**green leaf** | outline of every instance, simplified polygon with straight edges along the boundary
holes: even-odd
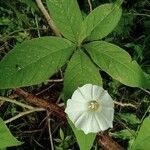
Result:
[[[33,12],[34,10],[34,12],[39,10],[35,2],[30,0],[20,0],[21,2],[26,4],[26,5],[32,9]]]
[[[139,124],[140,123],[140,119],[139,118],[138,119],[136,115],[129,113],[119,113],[119,115],[123,121],[124,120],[126,123],[133,124]]]
[[[72,57],[67,67],[64,78],[64,90],[65,100],[66,100],[71,97],[71,96],[76,89],[80,86],[84,86],[82,85],[89,83],[98,85],[102,85],[102,81],[98,68],[95,66],[84,52],[81,51],[83,50],[77,50]]]
[[[150,148],[150,116],[146,117],[148,118],[145,118],[142,124],[139,132],[138,135],[133,143],[129,149],[130,150],[149,150]]]
[[[111,133],[109,134],[115,138],[119,138],[125,140],[130,140],[134,138],[135,131],[134,130],[130,130],[124,129],[124,130],[113,132],[115,133]]]
[[[133,87],[138,87],[149,88],[150,86],[150,80],[148,80],[145,74],[135,60],[133,62],[129,54],[121,48],[113,44],[107,43],[109,42],[99,41],[94,41],[96,42],[92,42],[84,46],[92,58],[95,63],[103,70],[115,79],[126,85]]]
[[[43,38],[38,38],[23,42],[23,43],[17,46],[6,55],[0,63],[0,89],[9,88],[13,88],[32,85],[37,84],[43,82],[59,70],[61,66],[63,66],[72,53],[73,51],[73,46],[69,41],[62,38],[54,37],[41,37]]]
[[[54,22],[59,29],[60,31],[63,35],[65,37],[72,41],[77,41],[77,37],[78,33],[77,31],[78,31],[82,21],[82,17],[78,4],[76,0],[47,0],[47,5],[50,13]]]
[[[107,36],[110,32],[111,33],[114,28],[115,28],[119,21],[121,17],[122,11],[119,5],[115,3],[113,4],[107,4],[101,5],[93,10],[85,19],[82,23],[79,34],[79,43],[81,43],[85,38],[89,38],[86,40],[90,41],[93,40],[97,40],[102,39],[102,38]]]
[[[64,133],[62,129],[60,127],[60,131],[59,132],[61,140],[64,140]]]
[[[0,120],[0,149],[3,149],[8,147],[17,146],[22,144],[23,143],[19,141],[12,135],[2,119],[1,117]]]
[[[76,129],[72,122],[68,119],[68,123],[69,123],[77,139],[78,145],[79,143],[80,150],[90,150],[93,145],[93,143],[96,137],[96,134],[94,133],[90,133],[86,135],[82,130],[78,130],[77,127]]]

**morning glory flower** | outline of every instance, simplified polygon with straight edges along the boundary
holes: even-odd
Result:
[[[87,84],[83,86],[78,88],[79,89],[75,90],[71,98],[67,102],[67,106],[65,110],[69,118],[74,124],[76,128],[83,130],[85,134],[92,133],[97,133],[113,127],[114,109],[114,105],[113,101],[111,97],[106,90],[99,86],[90,84]]]

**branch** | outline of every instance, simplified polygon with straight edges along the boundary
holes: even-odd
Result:
[[[47,110],[65,121],[66,121],[66,115],[64,111],[63,111],[61,107],[58,106],[58,105],[51,102],[37,97],[33,95],[28,93],[21,89],[16,89],[16,90],[15,92],[19,95],[24,97],[26,101],[27,101],[31,104],[35,105],[35,106],[43,108]]]
[[[105,133],[102,133],[98,135],[98,140],[97,138],[98,142],[98,144],[99,142],[101,146],[106,150],[125,150],[125,149],[112,139],[108,134],[104,132]]]
[[[58,29],[55,25],[52,19],[45,8],[41,0],[36,0],[37,5],[43,14],[48,24],[56,36],[62,37],[61,36],[61,35]]]
[[[51,150],[54,150],[54,146],[53,141],[51,129],[51,125],[50,112],[47,111],[47,122],[49,134],[49,138],[51,147]]]
[[[90,12],[92,12],[92,5],[90,0],[88,0],[89,8],[90,8]]]
[[[45,109],[41,108],[36,108],[31,110],[23,112],[22,112],[15,116],[5,121],[6,124],[11,122],[19,118],[31,113],[39,111],[45,111]]]
[[[53,103],[43,99],[37,97],[32,94],[28,94],[30,93],[24,91],[24,90],[18,88],[14,91],[19,95],[24,97],[26,101],[27,101],[32,104],[38,107],[40,107],[46,109],[50,112],[51,112],[57,116],[65,122],[67,122],[66,118],[66,114],[63,109],[56,104]],[[124,150],[124,148],[123,148],[108,135],[102,133],[97,135],[98,143],[106,150]]]
[[[115,101],[114,102],[115,104],[120,106],[123,107],[131,107],[137,109],[137,106],[134,105],[130,103],[123,103]]]
[[[139,88],[148,94],[150,95],[150,91],[143,88]]]
[[[2,101],[6,101],[12,103],[13,103],[24,108],[30,109],[31,110],[35,108],[31,106],[25,104],[12,99],[0,96],[0,100]]]

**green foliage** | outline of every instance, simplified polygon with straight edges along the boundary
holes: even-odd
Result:
[[[124,120],[127,124],[132,124],[130,125],[135,124],[139,124],[140,122],[140,121],[134,114],[126,113],[120,113],[119,115],[123,121]]]
[[[48,4],[49,11],[52,16],[52,18],[54,22],[59,29],[63,36],[74,42],[77,41],[78,31],[79,28],[82,21],[82,16],[78,5],[76,0],[47,0],[47,6]]]
[[[150,116],[146,117],[148,118],[145,118],[141,126],[140,131],[139,131],[137,136],[135,140],[129,149],[130,150],[149,150],[150,146],[149,143],[150,145],[150,126],[149,128],[150,124]]]
[[[86,40],[97,40],[101,39],[109,34],[115,27],[120,19],[122,11],[121,10],[120,6],[118,6],[118,4],[113,3],[115,4],[105,4],[98,7],[93,10],[85,19],[82,23],[79,34],[79,43],[81,43],[85,38],[89,38]]]
[[[92,42],[84,46],[94,61],[100,68],[106,72],[115,79],[126,85],[134,87],[139,87],[148,88],[150,87],[150,83],[146,77],[144,73],[136,61],[132,61],[132,60],[129,54],[125,51],[119,47],[115,45],[111,44],[107,42],[101,41],[94,41],[96,42]]]
[[[6,55],[0,63],[0,75],[1,73],[0,80],[0,87],[1,89],[6,88],[13,88],[32,85],[40,83],[46,81],[47,78],[57,72],[64,64],[70,56],[73,50],[73,45],[68,41],[64,39],[55,37],[41,37],[43,38],[31,39],[33,40],[23,42],[21,45],[17,45],[13,50]]]
[[[127,12],[123,12],[122,16],[118,24],[114,30],[114,32],[113,30],[114,35],[119,36],[120,34],[120,38],[126,39],[124,38],[129,38],[130,34],[130,33],[132,30],[131,26],[132,27],[134,23],[134,20],[135,16],[131,14],[130,14]]]
[[[72,94],[75,90],[76,89],[80,86],[82,86],[87,83],[90,83],[98,85],[102,85],[102,80],[99,74],[99,69],[95,66],[84,52],[81,49],[75,52],[70,60],[66,70],[65,73],[64,83],[64,87],[65,101],[69,98],[70,98]]]
[[[19,141],[12,135],[2,119],[0,117],[0,149],[3,149],[8,147],[17,146],[22,144],[23,143]]]
[[[69,149],[69,145],[74,142],[71,141],[72,139],[71,140],[72,136],[71,135],[67,136],[66,137],[62,129],[60,127],[59,134],[60,138],[55,138],[54,141],[55,141],[59,144],[56,146],[55,145],[56,150],[60,150]]]
[[[135,131],[134,130],[130,130],[124,129],[124,130],[113,132],[115,133],[111,133],[111,137],[112,136],[115,138],[117,138],[125,140],[130,140],[134,139],[133,132],[135,135]]]
[[[31,10],[35,12],[36,11],[38,11],[38,7],[37,9],[36,4],[33,0],[19,0],[23,3],[24,3],[31,8]]]

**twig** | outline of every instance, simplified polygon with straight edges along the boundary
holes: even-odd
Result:
[[[98,134],[98,142],[102,144],[100,145],[106,150],[125,150],[125,149],[112,139],[107,133],[103,132],[103,133]]]
[[[150,91],[147,90],[143,88],[139,88],[148,94],[150,94]]]
[[[47,121],[49,134],[49,138],[51,147],[51,150],[54,150],[54,146],[52,138],[51,127],[50,123],[51,119],[49,118],[50,116],[50,112],[47,112]]]
[[[46,80],[49,82],[63,82],[63,79],[52,79],[50,80]]]
[[[8,102],[13,103],[24,108],[30,109],[30,110],[35,108],[31,106],[25,104],[12,99],[0,96],[0,100],[3,101],[7,101]]]
[[[88,0],[89,7],[90,9],[90,13],[92,10],[92,5],[90,0]]]
[[[45,18],[48,23],[48,24],[56,36],[61,36],[61,35],[58,29],[55,25],[52,19],[45,8],[41,0],[36,0],[36,2],[39,8],[43,14]]]
[[[50,112],[54,113],[56,115],[66,123],[66,115],[63,109],[56,104],[49,102],[43,99],[38,98],[33,95],[28,93],[21,89],[16,89],[16,93],[21,96],[23,96],[26,100],[27,101],[32,104],[37,105],[35,106],[41,107],[46,109]],[[101,134],[97,136],[98,142],[105,150],[124,150],[124,148],[123,148],[108,135],[107,136],[103,134]]]
[[[134,105],[130,103],[122,103],[115,101],[114,102],[114,103],[123,107],[132,107],[136,109],[138,108]]]
[[[48,90],[55,85],[53,84],[51,85],[45,89],[40,91],[41,92],[36,93],[35,95],[37,96]]]
[[[49,111],[50,112],[51,112],[55,115],[56,115],[60,118],[66,121],[66,115],[64,111],[56,104],[51,102],[37,97],[32,94],[30,94],[21,89],[16,89],[16,91],[15,91],[18,95],[23,96],[26,100],[27,101],[32,104],[36,105],[37,107],[41,107]]]
[[[37,27],[38,29],[39,27],[37,17],[37,15],[35,15],[35,23]],[[38,34],[38,37],[41,37],[40,32],[41,31],[37,30]]]
[[[45,111],[45,109],[41,108],[35,108],[35,109],[23,112],[22,112],[15,116],[5,121],[6,124],[11,122],[19,118],[31,113],[39,111]]]
[[[131,15],[140,16],[150,17],[150,15],[141,13],[127,13],[127,15]]]

